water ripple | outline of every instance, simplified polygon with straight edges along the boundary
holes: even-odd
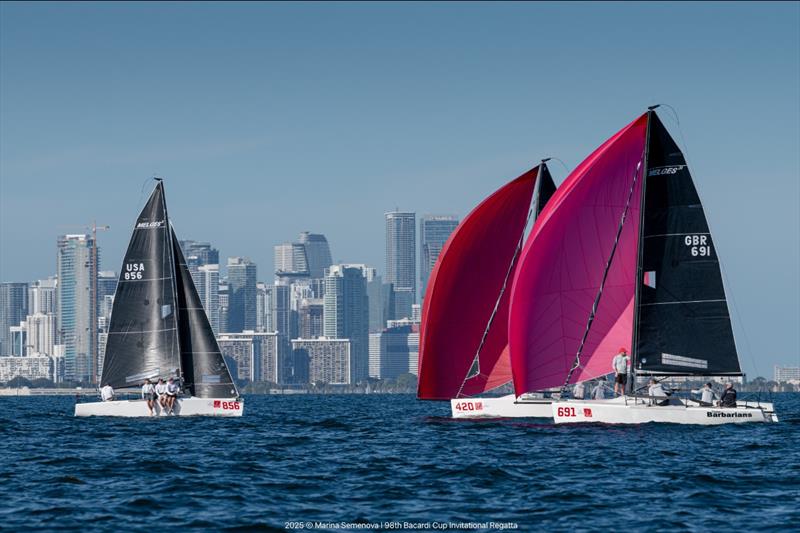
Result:
[[[0,468],[0,524],[6,529],[60,529],[151,530],[154,526],[194,530],[282,531],[287,521],[365,522],[394,521],[516,521],[522,530],[581,531],[625,529],[655,531],[731,529],[784,530],[800,522],[800,393],[775,396],[782,424],[700,427],[649,424],[629,427],[565,427],[528,420],[451,420],[447,403],[418,402],[411,396],[275,396],[246,398],[246,415],[242,419],[164,418],[152,420],[74,419],[71,397],[1,398],[0,432],[5,453]]]

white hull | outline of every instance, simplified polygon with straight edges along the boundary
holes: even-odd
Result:
[[[451,399],[451,407],[452,417],[461,419],[484,418],[552,418],[551,399],[539,398],[522,398],[518,400],[514,394],[498,397],[461,399]]]
[[[213,416],[236,417],[242,416],[244,408],[244,402],[228,398],[206,398],[186,397],[177,399],[172,413],[167,413],[157,401],[153,410],[155,416]],[[77,403],[75,407],[75,416],[104,416],[127,417],[150,417],[146,402],[142,400],[115,400],[117,401]]]
[[[660,406],[652,404],[648,399],[621,397],[607,400],[564,400],[555,402],[551,405],[552,415],[556,424],[576,423],[639,424],[651,422],[702,425],[716,425],[734,423],[767,422],[778,422],[772,403],[738,402],[737,408],[726,408],[701,406],[695,402],[681,400],[672,405]]]

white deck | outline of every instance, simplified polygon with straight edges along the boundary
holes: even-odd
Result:
[[[451,407],[452,417],[461,419],[482,418],[552,418],[551,399],[539,398],[518,398],[513,394],[500,397],[493,397],[461,399],[451,399]]]
[[[728,408],[701,406],[695,402],[679,400],[670,405],[659,406],[647,399],[627,397],[620,397],[607,400],[563,400],[555,402],[551,405],[552,415],[556,424],[575,423],[639,424],[652,422],[703,425],[714,425],[734,423],[767,422],[778,422],[772,403],[739,401],[736,408]]]
[[[244,403],[239,400],[228,398],[206,398],[184,397],[176,400],[172,414],[166,413],[156,401],[153,416],[210,416],[239,417],[243,415]],[[150,417],[145,400],[115,400],[117,401],[76,403],[75,408],[75,416]]]

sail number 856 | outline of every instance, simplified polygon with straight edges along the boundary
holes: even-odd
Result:
[[[685,245],[690,248],[690,252],[693,257],[711,257],[711,247],[707,235],[687,235],[684,239]]]

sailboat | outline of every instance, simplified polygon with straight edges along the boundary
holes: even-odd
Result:
[[[497,190],[476,207],[457,227],[443,248],[431,273],[423,303],[420,334],[418,398],[424,400],[450,400],[452,416],[456,418],[533,416],[551,417],[550,400],[528,398],[520,400],[513,394],[497,397],[479,396],[511,382],[512,370],[507,341],[508,313],[510,298],[510,287],[524,239],[526,227],[532,217],[534,221],[555,191],[555,186],[544,159],[540,164]]]
[[[720,376],[728,378],[742,376],[717,254],[706,216],[684,156],[652,107],[601,145],[564,182],[537,223],[522,254],[512,288],[509,336],[516,394],[551,387],[563,388],[611,373],[611,361],[621,346],[631,346],[631,364],[627,394],[608,400],[561,399],[550,404],[555,423],[589,422],[620,423],[669,422],[691,424],[710,424],[777,421],[772,404],[740,401],[734,409],[710,406],[689,398],[673,398],[665,405],[637,389],[637,377],[660,380],[675,376]]]
[[[113,306],[100,385],[109,385],[118,392],[133,389],[136,394],[145,381],[172,378],[179,380],[184,395],[178,397],[171,413],[175,415],[242,416],[244,406],[209,323],[168,216],[163,183],[159,178],[156,185],[134,226],[131,239],[122,264]],[[135,399],[98,402],[76,403],[74,416],[111,416],[130,417],[149,416],[145,400]],[[156,401],[155,414],[165,414]]]

